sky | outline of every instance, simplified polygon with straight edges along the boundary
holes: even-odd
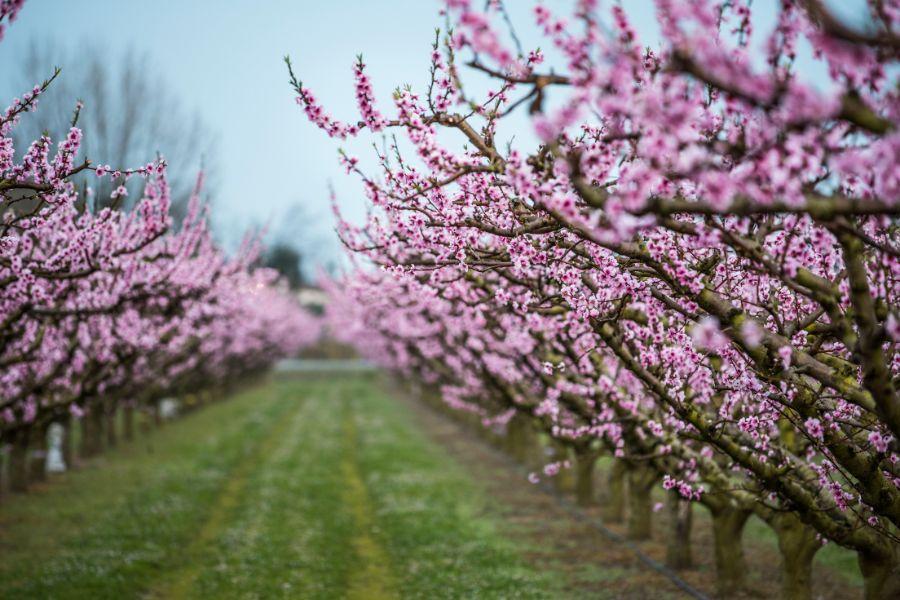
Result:
[[[351,213],[361,211],[360,187],[337,163],[338,144],[308,123],[293,98],[282,57],[289,53],[299,76],[337,118],[357,119],[351,70],[357,53],[363,54],[383,110],[387,108],[393,88],[408,83],[420,89],[427,83],[429,53],[435,27],[442,24],[437,0],[158,0],[153,2],[130,0],[29,0],[0,45],[0,96],[4,101],[25,90],[12,89],[3,73],[10,73],[31,41],[49,38],[64,42],[69,54],[58,59],[64,75],[66,66],[79,60],[78,46],[101,39],[112,60],[131,49],[143,53],[187,109],[199,111],[205,123],[218,135],[219,172],[214,203],[214,220],[221,237],[233,243],[246,227],[265,223],[283,236],[285,227],[330,229],[329,186],[334,188],[340,203]],[[625,3],[644,39],[654,37],[655,27],[651,0],[631,0]],[[531,0],[506,2],[527,48],[538,41],[529,29]],[[285,215],[296,204],[302,205],[307,223],[287,222]],[[774,15],[773,0],[758,0],[768,11]],[[319,244],[334,245],[333,239],[317,237]],[[371,139],[356,145],[363,154]],[[296,235],[313,235],[308,231],[298,231]]]

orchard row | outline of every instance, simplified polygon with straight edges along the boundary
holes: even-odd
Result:
[[[268,366],[275,358],[292,353],[317,336],[316,320],[303,312],[272,271],[254,267],[259,244],[250,239],[236,256],[228,256],[215,244],[208,227],[207,210],[200,201],[201,177],[184,222],[174,231],[170,214],[170,194],[164,158],[133,169],[116,169],[80,156],[81,132],[77,127],[80,107],[75,107],[71,128],[64,139],[54,141],[45,135],[18,149],[13,141],[13,128],[35,108],[57,74],[16,100],[0,117],[0,396],[0,439],[13,445],[12,487],[24,488],[27,481],[26,455],[29,444],[42,443],[49,424],[90,417],[99,421],[121,409],[154,407],[161,398],[226,384]],[[113,207],[91,211],[91,186],[79,189],[73,178],[85,174],[115,181],[114,200],[124,203],[129,189],[143,190],[129,211]],[[0,26],[16,17],[22,1],[0,1]],[[125,186],[137,178],[140,185]]]
[[[485,427],[516,430],[523,421],[570,448],[584,462],[609,452],[637,487],[660,486],[708,509],[714,520],[719,589],[727,595],[744,584],[739,535],[749,514],[756,514],[776,532],[782,553],[784,597],[809,598],[812,558],[824,543],[835,543],[857,551],[869,598],[900,596],[900,401],[897,390],[900,373],[900,249],[897,217],[900,212],[900,103],[896,82],[900,13],[894,2],[873,3],[865,30],[844,23],[818,0],[779,2],[772,26],[748,0],[655,1],[660,41],[645,47],[621,5],[579,0],[572,15],[560,16],[539,4],[533,14],[545,53],[523,46],[500,2],[445,1],[449,30],[435,37],[427,89],[397,88],[391,117],[380,107],[361,58],[354,69],[360,121],[336,120],[291,71],[298,102],[310,120],[338,140],[378,132],[374,170],[342,151],[345,168],[361,177],[371,211],[363,224],[339,220],[338,230],[360,268],[331,286],[331,329],[381,364],[439,391],[447,405],[478,416]],[[553,462],[544,468],[549,476],[567,465]],[[812,63],[825,80],[807,79]]]

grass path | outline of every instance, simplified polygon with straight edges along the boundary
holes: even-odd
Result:
[[[341,461],[341,471],[343,478],[343,502],[352,515],[355,531],[352,541],[356,562],[359,567],[351,571],[347,595],[352,600],[382,600],[396,597],[396,589],[388,557],[382,545],[373,535],[374,517],[367,489],[362,477],[358,456],[359,435],[356,416],[353,410],[352,402],[345,398],[342,402],[342,432],[345,451]]]
[[[292,422],[290,415],[282,415],[261,440],[257,438],[255,448],[243,456],[230,472],[229,476],[210,509],[204,524],[185,550],[182,557],[183,567],[174,572],[174,577],[156,587],[148,594],[153,597],[172,599],[177,599],[190,597],[194,582],[201,570],[202,559],[209,550],[210,544],[220,536],[234,510],[238,505],[248,483],[250,476],[262,463],[268,459],[277,446],[284,438]],[[299,413],[298,408],[302,403],[298,402],[292,406],[288,412]]]
[[[272,381],[207,408],[108,454],[82,470],[59,477],[26,496],[3,499],[0,508],[0,598],[557,598],[559,590],[553,573],[534,570],[489,514],[482,488],[417,429],[403,406],[390,399],[372,379],[354,374],[338,379],[303,378]]]

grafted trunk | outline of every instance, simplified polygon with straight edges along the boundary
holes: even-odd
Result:
[[[28,487],[29,477],[28,452],[29,448],[30,431],[24,427],[13,435],[11,441],[11,448],[9,458],[9,489],[13,492],[26,492]]]
[[[603,519],[609,522],[622,522],[625,510],[625,484],[627,469],[627,465],[624,460],[615,459],[612,463],[608,476],[606,491],[606,498],[602,508]]]
[[[641,464],[633,467],[628,473],[628,514],[627,527],[629,539],[638,540],[650,539],[652,526],[652,497],[651,492],[654,484],[658,478],[657,472],[651,467]]]
[[[812,565],[815,554],[821,546],[814,529],[802,523],[798,517],[791,513],[782,513],[769,520],[769,524],[776,533],[782,558],[781,581],[782,596],[783,600],[812,600]]]
[[[690,536],[692,527],[693,504],[681,498],[679,494],[673,490],[667,494],[667,507],[669,515],[669,528],[667,545],[666,564],[673,569],[687,569],[693,566]]]
[[[742,543],[742,534],[747,521],[751,513],[747,510],[729,506],[711,510],[713,526],[717,592],[722,597],[728,597],[745,587],[746,581],[745,577],[746,567]]]
[[[576,475],[575,490],[576,500],[579,506],[584,507],[594,505],[596,501],[594,485],[595,477],[595,467],[599,454],[598,452],[590,449],[579,449],[575,454],[575,467]]]
[[[898,557],[898,549],[895,545],[892,552],[888,552],[889,556],[877,556],[864,553],[858,553],[858,561],[864,581],[864,600],[894,600],[900,597],[900,557]]]

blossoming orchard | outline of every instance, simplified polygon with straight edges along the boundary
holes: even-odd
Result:
[[[252,267],[259,250],[251,238],[237,254],[228,257],[215,245],[208,227],[207,210],[198,199],[204,178],[200,174],[187,218],[178,231],[171,231],[170,201],[165,159],[158,158],[136,168],[117,168],[88,159],[76,160],[83,137],[78,125],[80,105],[75,105],[68,134],[58,141],[47,136],[31,141],[27,148],[16,148],[11,137],[19,121],[38,108],[41,97],[60,72],[13,100],[0,119],[0,198],[3,214],[0,237],[0,435],[12,445],[9,477],[12,490],[25,490],[29,481],[28,444],[44,437],[51,422],[83,422],[87,455],[97,451],[104,422],[125,410],[127,435],[133,435],[133,411],[153,407],[166,395],[224,385],[266,367],[274,358],[294,352],[317,337],[316,322],[279,287],[272,271]],[[141,179],[143,193],[130,212],[106,208],[96,213],[86,209],[92,191],[77,189],[71,178],[84,171],[119,182],[113,198],[123,199],[129,193],[124,184],[131,179]],[[5,0],[0,4],[0,23],[13,21],[24,2]]]
[[[296,103],[292,121],[313,124],[299,144],[319,144],[335,152],[341,186],[329,195],[344,266],[316,275],[325,307],[310,313],[275,270],[261,266],[265,244],[251,234],[234,253],[215,242],[201,172],[183,222],[173,226],[165,155],[148,156],[144,165],[117,165],[115,156],[85,156],[76,103],[65,135],[19,142],[15,127],[35,114],[65,68],[16,99],[0,118],[0,438],[8,447],[5,476],[13,492],[45,477],[47,429],[57,423],[80,441],[85,465],[122,430],[132,439],[135,415],[158,422],[163,399],[234,397],[146,435],[178,450],[180,440],[216,429],[215,456],[171,454],[189,477],[207,478],[166,540],[182,540],[184,567],[105,566],[130,582],[118,595],[163,597],[542,598],[769,597],[900,598],[900,303],[900,2],[881,0],[844,4],[822,0],[696,0],[525,2],[445,0],[432,5],[432,23],[409,22],[431,36],[411,84],[372,76],[366,46],[284,60]],[[327,83],[312,65],[346,59],[347,98],[315,91]],[[112,205],[93,210],[92,180],[112,181]],[[48,578],[18,589],[22,595],[58,595]],[[23,1],[0,0],[0,23],[15,20]],[[346,189],[363,199],[366,214],[350,214]],[[384,19],[400,19],[401,8],[384,1]],[[9,567],[0,578],[14,583],[23,577]]]
[[[645,537],[649,523],[649,488],[658,485],[708,509],[713,517],[718,588],[726,594],[742,585],[741,529],[752,512],[774,529],[782,553],[785,597],[808,597],[811,559],[825,542],[857,551],[869,598],[900,594],[897,529],[900,503],[896,437],[900,435],[898,283],[898,161],[896,65],[900,14],[893,3],[873,3],[873,31],[862,33],[843,24],[818,2],[782,2],[773,31],[754,32],[750,2],[655,2],[663,46],[645,48],[621,6],[582,0],[571,15],[538,4],[533,14],[559,61],[506,42],[501,12],[454,0],[445,5],[452,27],[435,39],[428,89],[395,91],[396,117],[372,104],[371,84],[361,62],[354,68],[361,121],[344,124],[328,115],[310,91],[294,78],[298,101],[310,119],[335,138],[394,129],[406,134],[407,145],[392,140],[380,155],[378,173],[365,173],[346,155],[344,165],[363,179],[374,212],[362,227],[340,220],[339,230],[347,246],[381,269],[361,268],[336,284],[330,317],[339,331],[374,359],[439,391],[447,404],[516,435],[535,428],[573,451],[579,477],[589,477],[598,452],[612,453],[631,487],[631,534]],[[807,44],[828,67],[829,85],[822,91],[802,82],[794,65],[799,46]],[[517,108],[527,110],[538,141],[532,148],[499,144],[504,122]],[[492,76],[493,90],[475,97],[463,83],[467,69]],[[750,40],[765,34],[765,56],[750,53]],[[613,13],[609,29],[597,17],[605,7]]]

